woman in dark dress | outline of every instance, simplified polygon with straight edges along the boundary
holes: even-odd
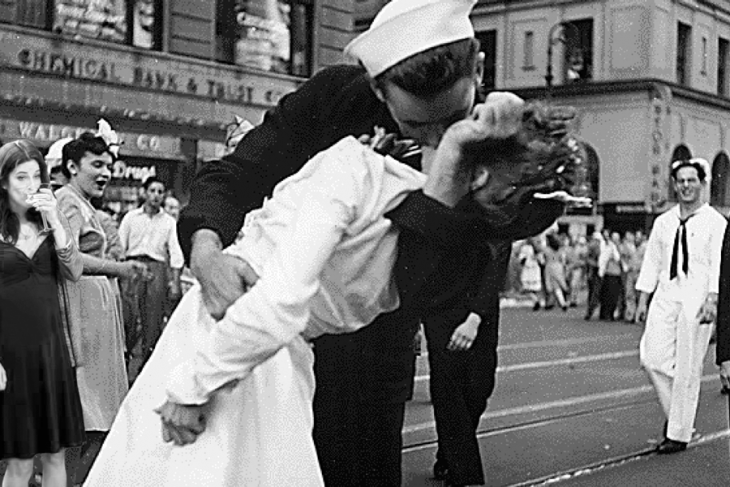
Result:
[[[40,454],[44,472],[43,487],[61,487],[66,485],[65,448],[80,445],[84,439],[83,416],[73,367],[76,356],[71,339],[73,335],[64,324],[58,286],[65,280],[79,280],[82,270],[81,257],[70,235],[66,221],[57,209],[56,201],[50,189],[39,189],[49,178],[44,160],[39,151],[28,141],[19,140],[0,147],[0,457],[8,460],[8,466],[1,487],[26,487],[32,473],[34,456]],[[43,231],[43,216],[51,230]]]

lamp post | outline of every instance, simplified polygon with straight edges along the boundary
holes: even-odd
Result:
[[[574,24],[568,21],[561,21],[551,27],[548,37],[547,64],[545,77],[548,97],[552,96],[552,84],[553,80],[552,67],[553,45],[559,42],[563,43],[570,52],[569,59],[571,60],[571,64],[576,66],[583,63],[583,56],[582,49],[573,45],[573,41],[565,35],[566,28],[571,30],[574,39],[580,44],[580,32]],[[556,36],[559,30],[561,35]]]

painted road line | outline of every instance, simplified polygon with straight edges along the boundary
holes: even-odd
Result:
[[[597,336],[578,338],[562,339],[547,341],[523,342],[498,346],[498,351],[509,350],[514,350],[549,347],[578,345],[593,342],[608,340],[612,342],[622,339],[632,339],[636,340],[636,336],[633,334],[622,334],[624,335]]]
[[[589,476],[598,472],[619,467],[646,457],[652,455],[656,455],[655,449],[651,448],[612,458],[602,460],[591,464],[542,477],[525,481],[515,484],[511,484],[510,487],[537,487],[553,485],[580,477]],[[730,437],[730,430],[727,429],[703,435],[698,439],[689,443],[687,448],[693,448],[701,445]]]
[[[618,340],[625,339],[632,339],[638,343],[637,337],[632,334],[618,335],[562,339],[547,341],[524,342],[502,345],[497,347],[498,352],[507,351],[528,349],[537,348],[548,348],[579,345],[594,342],[607,341],[614,343]],[[419,355],[419,357],[428,357],[428,352],[424,349]]]
[[[625,351],[615,352],[601,354],[571,357],[547,361],[530,362],[507,365],[497,367],[497,373],[503,373],[544,368],[565,365],[572,365],[586,363],[621,359],[631,357],[638,356],[639,350],[629,350]],[[428,381],[430,377],[429,373],[416,376],[415,382]]]
[[[610,400],[625,399],[653,392],[655,390],[651,384],[642,386],[574,397],[561,400],[547,402],[502,409],[494,411],[488,411],[481,416],[481,420],[489,420],[511,416],[536,413],[557,408],[563,408]],[[435,421],[429,421],[407,426],[403,430],[403,434],[409,434],[425,430],[435,429]],[[701,379],[701,382],[717,381],[718,377],[717,373],[704,375]],[[496,430],[493,434],[500,434],[500,430]]]

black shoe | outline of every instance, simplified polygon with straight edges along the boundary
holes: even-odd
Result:
[[[569,308],[568,308],[567,304],[566,306],[562,306],[562,308],[563,312],[567,312]]]
[[[539,302],[536,302],[533,306],[533,311],[537,311],[541,309],[541,306]]]
[[[671,454],[681,452],[687,449],[687,442],[680,442],[666,438],[657,446],[656,451],[659,454]]]
[[[448,478],[448,468],[446,464],[442,460],[437,460],[433,467],[433,477],[435,480],[444,481]]]

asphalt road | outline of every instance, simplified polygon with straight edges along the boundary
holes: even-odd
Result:
[[[638,344],[643,328],[639,325],[582,320],[583,309],[578,308],[568,312],[503,309],[500,341],[497,386],[481,422],[479,435],[483,462],[489,486],[565,485],[648,486],[730,486],[730,456],[728,452],[727,398],[720,393],[712,346],[706,361],[697,424],[697,437],[687,452],[667,457],[659,457],[650,452],[660,437],[664,419],[652,388],[638,361]],[[428,375],[427,356],[419,357],[417,385],[414,399],[407,407],[403,460],[405,486],[441,485],[430,479],[436,437],[428,394]]]

